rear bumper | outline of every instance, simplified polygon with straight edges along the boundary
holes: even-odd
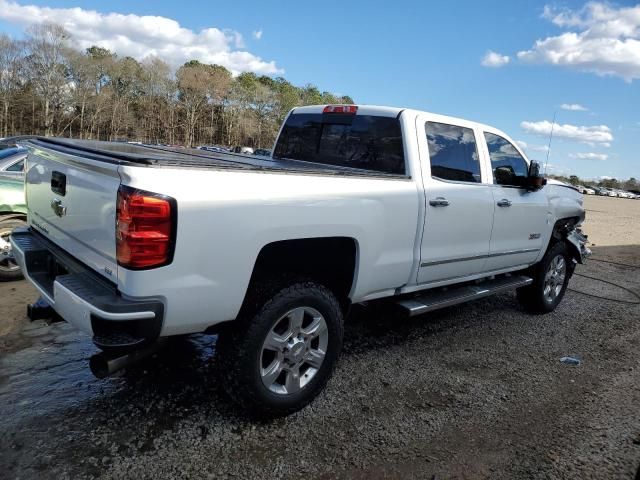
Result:
[[[36,288],[62,318],[79,329],[93,336],[94,343],[100,348],[133,348],[152,341],[158,337],[162,327],[164,311],[164,304],[159,299],[149,298],[124,298],[113,284],[107,281],[72,257],[38,233],[30,229],[18,229],[10,236],[14,256],[24,275]]]

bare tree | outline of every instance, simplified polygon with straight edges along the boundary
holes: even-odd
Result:
[[[150,143],[159,143],[164,139],[170,137],[172,144],[175,127],[173,123],[175,104],[175,95],[176,87],[175,82],[172,78],[170,66],[159,58],[153,57],[145,60],[142,65],[142,70],[140,104],[140,116],[142,120],[142,130],[138,133],[139,137]]]
[[[185,137],[185,145],[190,147],[194,144],[196,128],[205,111],[222,102],[231,81],[231,75],[225,68],[215,65],[206,65],[196,61],[191,61],[182,66],[177,73],[177,82],[180,104],[183,110]]]
[[[54,122],[52,105],[59,105],[61,98],[68,88],[65,52],[69,35],[62,26],[50,23],[35,24],[27,29],[27,44],[29,52],[27,59],[30,72],[30,78],[42,100],[44,106],[43,115],[44,136],[51,135]]]
[[[3,33],[0,37],[0,98],[2,102],[2,113],[0,117],[0,130],[4,137],[8,136],[9,128],[9,111],[11,104],[13,98],[19,88],[21,80],[20,75],[20,62],[24,53],[23,43],[12,39]]]

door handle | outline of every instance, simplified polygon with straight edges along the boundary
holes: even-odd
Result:
[[[503,199],[497,202],[497,206],[502,207],[509,207],[513,204],[512,203],[510,200],[506,199]]]
[[[437,197],[436,199],[432,200],[429,201],[429,204],[434,207],[445,207],[449,205],[449,201],[444,198],[445,197]]]

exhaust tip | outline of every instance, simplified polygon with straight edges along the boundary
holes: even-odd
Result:
[[[110,375],[108,361],[104,353],[97,353],[92,356],[89,361],[89,365],[90,369],[94,376],[100,379],[105,378]]]
[[[113,353],[110,355],[104,352],[97,353],[92,356],[89,361],[89,367],[93,374],[98,378],[102,379],[141,360],[157,351],[167,343],[164,338],[144,348],[124,354],[114,356]]]

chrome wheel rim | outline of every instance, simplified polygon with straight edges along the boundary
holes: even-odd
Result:
[[[12,230],[8,230],[0,230],[0,271],[11,272],[19,270],[19,266],[16,262],[12,253],[12,249],[9,240],[9,238]]]
[[[549,265],[545,274],[543,295],[545,300],[549,303],[553,303],[557,298],[562,290],[566,276],[566,262],[564,257],[560,254],[555,256]]]
[[[320,369],[325,359],[328,343],[328,331],[327,324],[323,316],[316,310],[310,307],[298,307],[291,310],[277,320],[267,334],[263,344],[259,361],[259,369],[262,381],[265,387],[273,393],[280,395],[287,395],[297,393],[302,389],[313,379]]]

